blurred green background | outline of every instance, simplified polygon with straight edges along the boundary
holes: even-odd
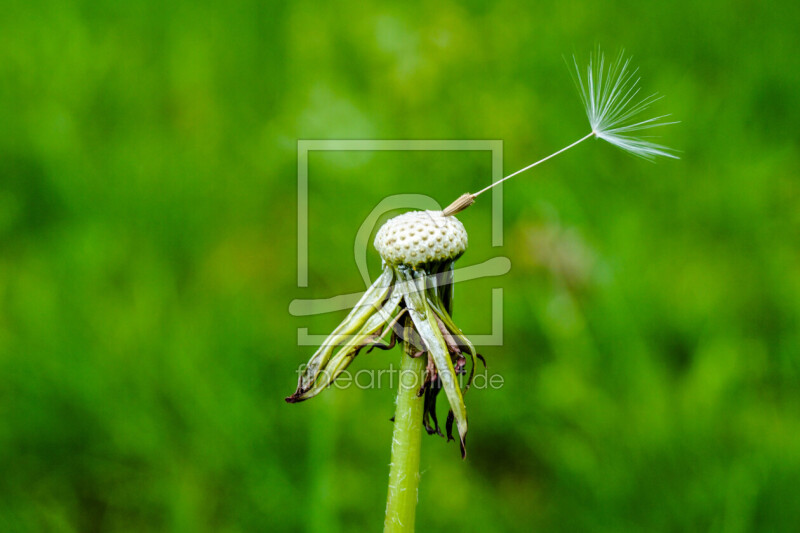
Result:
[[[662,141],[683,151],[682,160],[649,164],[592,140],[505,186],[503,247],[491,247],[491,202],[483,199],[461,215],[472,244],[460,267],[507,255],[513,265],[508,275],[458,285],[454,318],[467,332],[490,332],[490,287],[504,288],[503,346],[481,347],[491,371],[505,377],[502,389],[469,391],[469,457],[462,463],[456,445],[425,436],[417,525],[420,531],[796,531],[800,520],[800,123],[800,9],[796,2],[567,2],[529,5],[521,2],[288,3],[266,2],[4,2],[0,22],[0,531],[220,531],[378,531],[382,526],[390,445],[393,390],[331,390],[299,406],[282,402],[296,384],[295,370],[314,349],[297,345],[298,327],[326,334],[344,313],[295,318],[288,312],[290,301],[364,290],[352,253],[356,230],[373,207],[388,194],[425,193],[443,204],[489,183],[490,152],[313,152],[309,164],[309,287],[297,288],[297,139],[498,139],[504,141],[504,170],[513,171],[585,135],[589,127],[561,56],[626,47],[641,68],[644,90],[666,94],[654,108],[683,122],[662,130]],[[362,354],[352,369],[397,366],[399,351]],[[377,273],[378,255],[370,250],[371,274]]]

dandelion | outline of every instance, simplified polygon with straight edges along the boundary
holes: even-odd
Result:
[[[591,128],[590,133],[558,151],[495,182],[474,194],[465,193],[443,211],[409,212],[388,220],[377,232],[374,245],[382,259],[382,273],[343,321],[327,338],[301,371],[296,390],[286,401],[294,404],[312,398],[335,381],[363,349],[389,349],[399,342],[404,346],[395,414],[389,487],[384,532],[413,532],[419,478],[420,438],[422,426],[430,434],[443,435],[437,418],[436,403],[439,392],[444,391],[449,407],[445,428],[448,440],[454,440],[452,427],[456,425],[462,458],[466,453],[467,415],[463,397],[472,382],[477,360],[485,362],[453,320],[453,264],[466,251],[468,240],[464,226],[453,215],[470,206],[476,197],[502,182],[566,151],[592,137],[604,140],[634,155],[651,161],[659,156],[677,158],[670,149],[637,135],[642,131],[673,123],[664,121],[666,115],[642,119],[642,114],[660,97],[653,95],[639,100],[639,79],[622,52],[608,65],[599,49],[591,58],[583,76],[574,57],[575,78]]]
[[[452,319],[453,289],[453,263],[465,252],[468,242],[467,232],[460,221],[439,211],[417,211],[403,214],[387,221],[376,234],[374,245],[382,258],[383,272],[345,319],[326,340],[301,372],[296,392],[286,399],[289,403],[300,402],[316,395],[333,382],[364,348],[391,349],[399,339],[404,347],[399,384],[386,515],[386,531],[413,531],[414,511],[417,496],[420,434],[423,425],[428,433],[443,436],[437,419],[436,401],[440,391],[444,392],[450,407],[445,426],[448,440],[453,440],[453,423],[456,425],[462,456],[466,453],[467,416],[463,396],[473,380],[476,358],[483,359]]]

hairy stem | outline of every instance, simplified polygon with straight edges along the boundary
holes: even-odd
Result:
[[[413,353],[414,348],[405,341],[396,403],[391,458],[391,463],[384,532],[398,533],[414,531],[415,511],[418,496],[419,468],[424,400],[416,395],[424,380],[425,357],[411,357],[409,352]]]

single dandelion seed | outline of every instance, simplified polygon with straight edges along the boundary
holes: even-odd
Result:
[[[556,156],[593,137],[603,140],[635,156],[652,161],[658,156],[678,159],[673,150],[663,145],[655,143],[640,135],[643,131],[658,127],[677,123],[677,121],[664,121],[669,115],[641,118],[651,105],[663,97],[655,93],[639,99],[640,92],[638,70],[630,67],[631,59],[624,56],[624,50],[621,50],[614,61],[607,62],[603,53],[598,48],[590,57],[586,72],[582,75],[577,60],[573,55],[574,72],[571,73],[579,92],[591,129],[587,135],[548,156],[504,177],[475,193],[464,193],[443,211],[446,216],[453,215],[472,205],[478,196],[499,184]]]

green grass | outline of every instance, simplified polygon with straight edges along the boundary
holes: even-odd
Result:
[[[424,531],[793,531],[800,520],[800,275],[800,69],[796,3],[574,3],[529,7],[514,3],[409,3],[390,6],[237,3],[43,2],[4,4],[0,25],[0,525],[2,531],[371,531],[381,527],[385,503],[394,390],[333,390],[299,406],[283,404],[312,348],[297,346],[297,327],[324,335],[344,316],[292,317],[286,310],[295,298],[321,298],[364,289],[351,254],[356,230],[374,205],[388,194],[425,193],[444,204],[489,182],[489,152],[313,153],[310,160],[310,287],[296,288],[296,139],[502,139],[505,171],[517,169],[584,135],[587,124],[561,55],[624,46],[641,68],[643,89],[666,94],[654,111],[671,112],[682,124],[665,129],[662,141],[683,151],[681,161],[646,164],[598,142],[588,142],[505,185],[504,248],[491,248],[490,203],[483,199],[460,216],[471,236],[461,267],[503,254],[512,260],[509,275],[457,286],[454,315],[467,334],[489,332],[490,288],[504,288],[504,346],[479,347],[493,371],[506,377],[503,389],[469,391],[469,458],[462,462],[455,444],[424,436],[417,524]],[[383,368],[399,360],[399,351],[357,358],[353,368]]]

